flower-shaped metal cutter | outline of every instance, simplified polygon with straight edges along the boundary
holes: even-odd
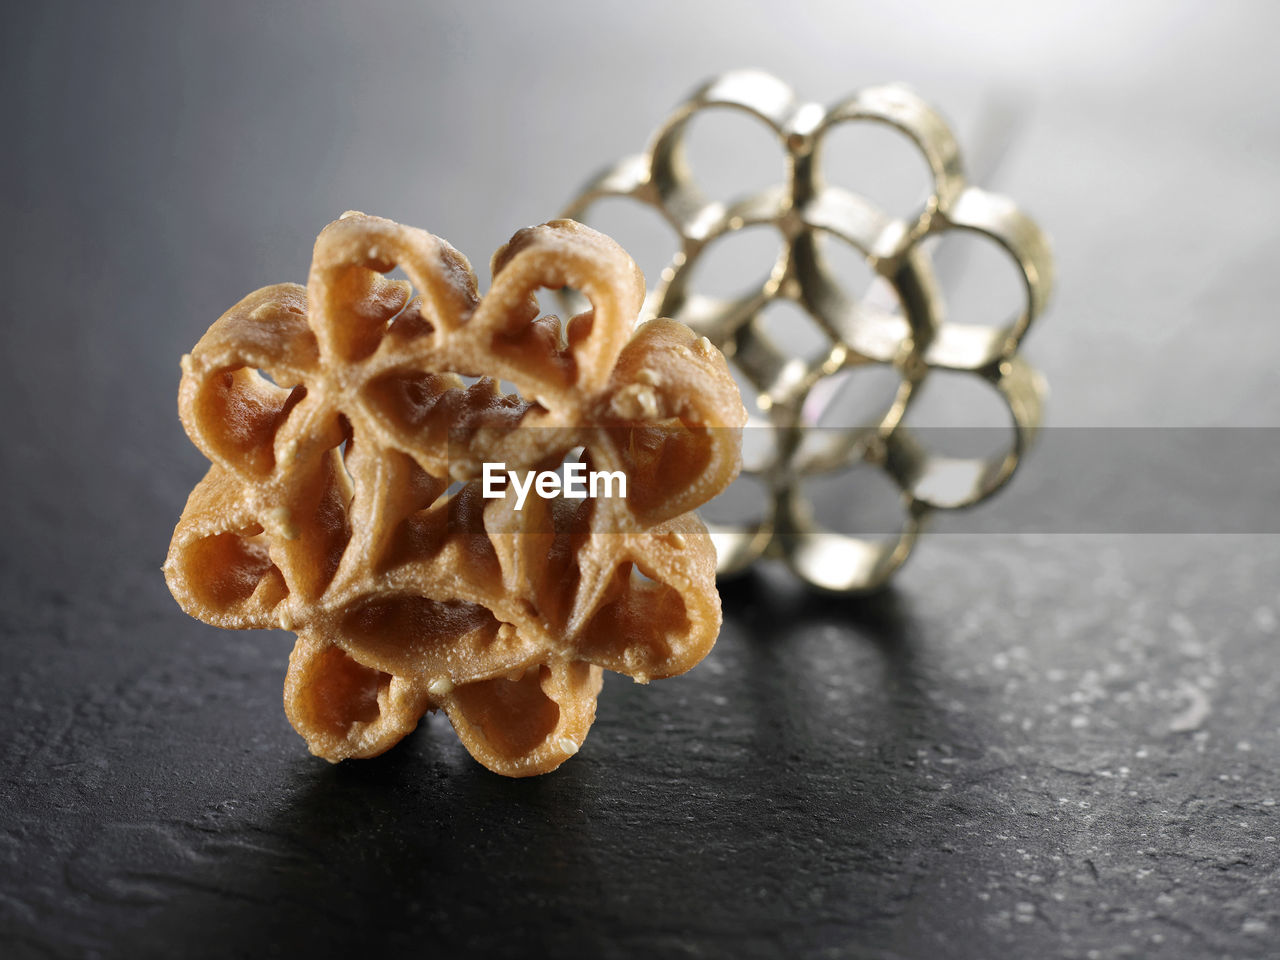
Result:
[[[771,452],[743,466],[766,485],[769,501],[764,516],[733,524],[712,524],[721,574],[741,571],[762,556],[781,558],[808,583],[832,591],[865,591],[883,585],[907,557],[931,512],[969,507],[991,496],[1011,478],[1041,422],[1044,381],[1017,353],[1023,338],[1048,301],[1053,281],[1052,255],[1042,230],[1009,200],[968,184],[955,138],[941,116],[910,90],[895,85],[867,88],[829,107],[799,101],[785,84],[764,72],[738,71],[720,75],[697,88],[660,127],[646,153],[624,159],[591,181],[564,213],[589,223],[591,206],[604,198],[627,197],[656,209],[680,236],[679,250],[651,284],[642,316],[678,318],[721,348],[758,394],[751,425],[772,426]],[[820,161],[823,137],[836,126],[852,123],[888,124],[915,143],[932,173],[932,193],[914,218],[894,218],[864,197],[825,182]],[[687,158],[685,136],[690,120],[701,111],[722,108],[740,110],[768,125],[786,150],[785,182],[728,203],[708,199],[698,187]],[[1012,418],[1012,443],[990,457],[956,458],[934,453],[902,423],[909,406],[931,371],[955,371],[978,377],[998,390]],[[992,240],[1010,255],[1021,275],[1025,296],[1019,313],[1007,322],[983,325],[949,322],[925,241],[952,231],[970,231]],[[838,533],[821,528],[801,487],[806,480],[862,462],[882,469],[901,491],[904,517],[899,531],[890,539]],[[761,287],[729,299],[704,296],[695,287],[693,268],[718,239],[759,224],[775,227],[783,239],[780,257]],[[892,399],[870,426],[818,430],[824,391],[815,387],[834,376],[851,377],[871,367],[893,369],[900,379]],[[896,295],[898,310],[849,297],[823,251],[823,235],[851,245]],[[829,340],[830,347],[819,357],[800,357],[768,335],[760,318],[766,306],[788,300],[806,312]]]

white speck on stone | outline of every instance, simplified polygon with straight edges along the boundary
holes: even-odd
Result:
[[[1208,697],[1200,687],[1186,680],[1179,682],[1179,690],[1188,700],[1187,707],[1170,721],[1169,730],[1175,733],[1196,731],[1204,724],[1211,712],[1211,703]]]
[[[1248,918],[1243,923],[1241,928],[1243,933],[1250,934],[1262,934],[1267,932],[1269,928],[1267,923],[1263,920],[1254,918]]]

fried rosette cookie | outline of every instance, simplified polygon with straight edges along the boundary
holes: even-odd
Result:
[[[426,711],[443,710],[471,755],[494,772],[517,777],[549,772],[579,749],[593,721],[604,668],[644,681],[686,672],[710,650],[721,624],[714,546],[695,509],[725,488],[738,473],[745,409],[721,353],[680,324],[660,318],[636,327],[645,281],[629,256],[608,237],[567,219],[520,231],[492,258],[493,284],[483,299],[468,260],[437,236],[382,219],[350,212],[324,229],[317,240],[307,288],[287,283],[255,291],[222,316],[184,359],[179,408],[187,433],[213,465],[187,501],[164,567],[169,588],[185,611],[209,624],[230,628],[282,628],[298,634],[285,683],[285,711],[314,754],[331,761],[381,754],[413,729]],[[486,462],[510,471],[554,471],[578,459],[600,474],[625,477],[626,496],[516,496],[514,483],[494,492],[482,481]],[[539,313],[538,289],[580,291],[591,307],[566,322]]]

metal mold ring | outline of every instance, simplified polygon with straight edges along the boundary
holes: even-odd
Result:
[[[1010,200],[968,184],[954,135],[936,111],[908,89],[895,85],[867,88],[829,108],[799,101],[782,81],[757,71],[736,71],[717,76],[695,90],[658,129],[645,153],[623,159],[588,183],[564,215],[588,222],[591,205],[605,198],[626,197],[656,210],[681,238],[669,264],[651,281],[642,319],[663,315],[682,321],[717,345],[759,394],[752,422],[773,427],[772,454],[746,466],[770,491],[766,516],[736,524],[711,524],[722,575],[741,571],[762,556],[779,558],[815,587],[840,592],[867,591],[883,585],[906,559],[932,511],[968,508],[993,495],[1009,480],[1032,442],[1041,421],[1045,382],[1018,354],[1022,340],[1049,300],[1053,281],[1052,255],[1043,232]],[[901,133],[920,151],[932,175],[931,195],[911,219],[893,218],[864,197],[825,182],[822,172],[822,139],[835,126],[848,123],[881,123]],[[985,458],[956,459],[933,453],[902,423],[914,397],[933,369],[976,376],[996,390],[1009,410],[1014,438],[1007,450]],[[728,203],[706,198],[685,156],[685,135],[691,118],[708,108],[738,110],[768,126],[786,152],[785,181]],[[1025,296],[1021,310],[1006,322],[981,325],[949,322],[924,241],[956,231],[972,232],[993,242],[1009,255],[1020,275]],[[834,533],[818,525],[800,487],[805,479],[861,462],[880,468],[901,491],[903,518],[899,533],[888,539]],[[693,270],[707,249],[725,236],[762,224],[777,229],[783,245],[778,260],[760,287],[735,298],[711,298],[698,292]],[[812,404],[814,386],[834,375],[852,376],[872,365],[895,370],[900,385],[873,425],[839,431],[813,429],[823,412]],[[820,236],[849,244],[896,295],[898,312],[850,299],[822,254]],[[803,309],[831,343],[821,357],[805,359],[768,336],[759,321],[763,310],[781,300]]]

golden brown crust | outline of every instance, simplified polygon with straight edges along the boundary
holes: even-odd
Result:
[[[285,685],[285,710],[314,753],[332,761],[380,754],[413,729],[425,711],[443,708],[471,755],[492,770],[514,777],[548,772],[577,750],[591,725],[603,667],[643,680],[683,673],[708,652],[721,624],[713,545],[693,510],[728,485],[738,471],[744,408],[722,356],[679,324],[660,319],[633,330],[645,285],[633,262],[611,239],[569,220],[521,230],[493,258],[494,284],[482,300],[467,260],[439,237],[354,212],[327,226],[317,241],[308,287],[280,284],[247,296],[214,324],[184,361],[179,413],[190,437],[214,464],[188,500],[165,565],[167,583],[184,610],[206,622],[230,628],[281,627],[299,633]],[[552,468],[578,446],[593,469],[625,472],[628,499],[530,499],[517,511],[514,495],[484,500],[479,487],[483,462],[503,460],[511,471]],[[563,285],[584,292],[593,308],[566,323],[538,316],[536,289]],[[383,276],[399,265],[410,282]]]

